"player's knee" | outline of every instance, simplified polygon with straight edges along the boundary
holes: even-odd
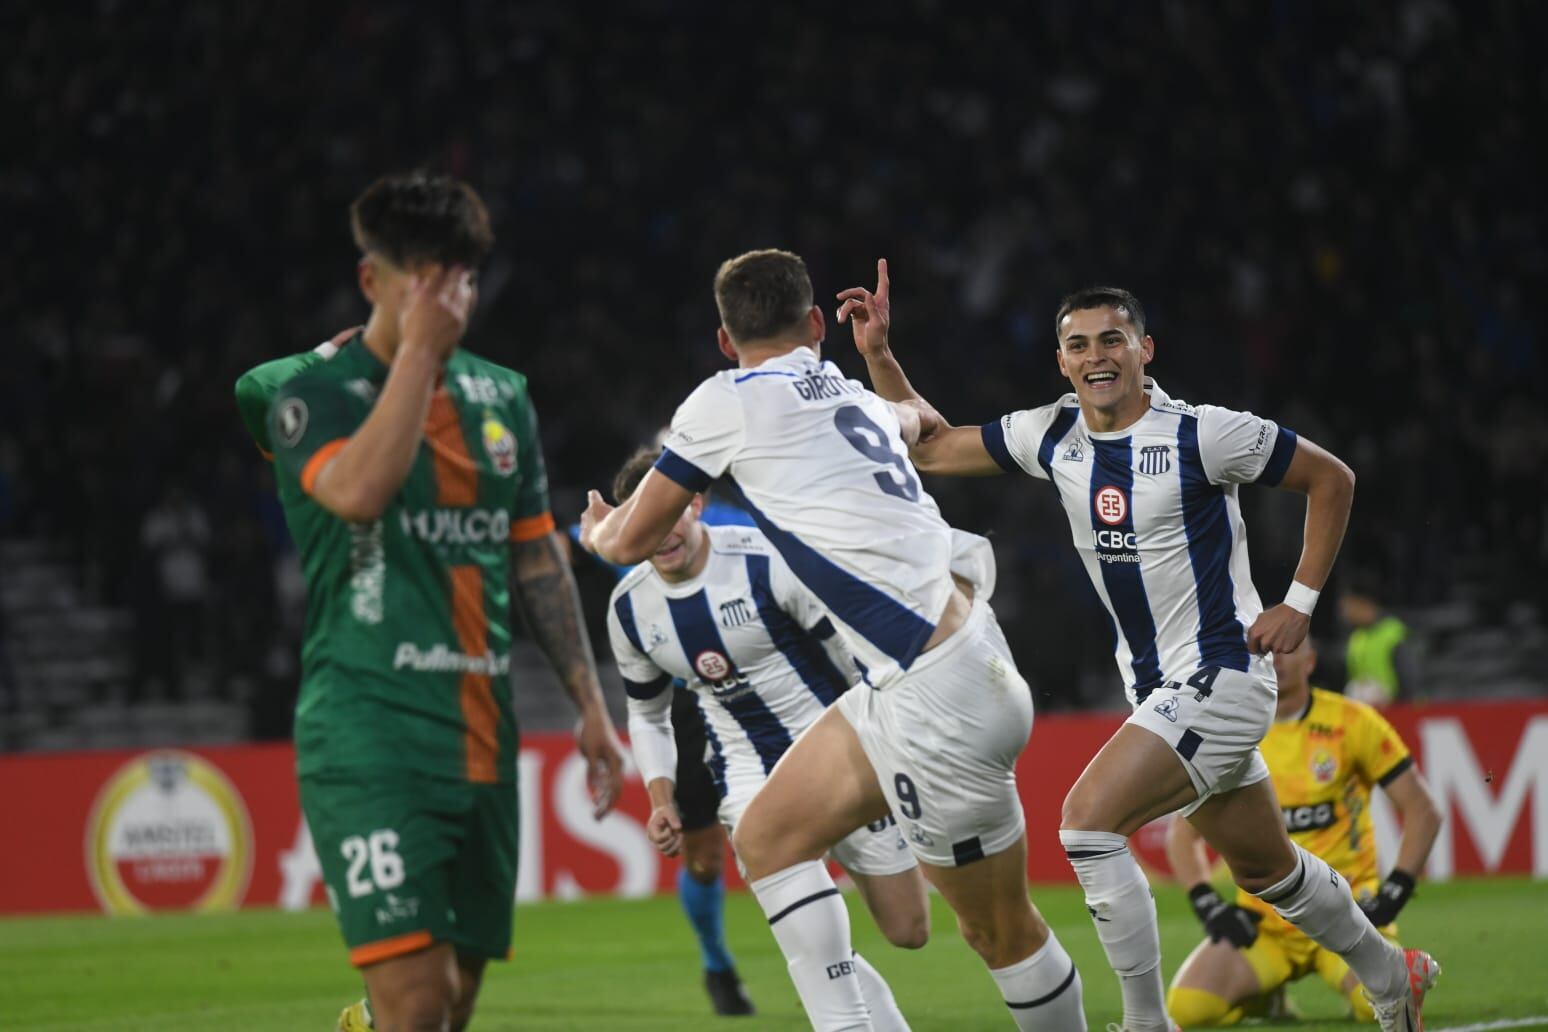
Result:
[[[1024,959],[1042,945],[1031,927],[1023,927],[1022,923],[999,919],[1003,915],[984,918],[967,918],[958,915],[958,928],[963,939],[991,970],[1010,966]]]
[[[452,1026],[453,1002],[449,992],[439,992],[434,987],[424,986],[400,994],[388,1004],[377,1008],[374,1015],[375,1027],[381,1032],[442,1032]]]
[[[905,949],[919,949],[926,945],[929,939],[931,927],[928,908],[920,910],[888,915],[880,923],[883,935],[892,946]]]
[[[1113,830],[1105,825],[1108,823],[1099,811],[1099,799],[1096,793],[1083,791],[1082,786],[1076,785],[1066,796],[1062,806],[1060,830],[1105,832]]]
[[[1232,1023],[1227,1019],[1233,1009],[1230,1002],[1214,993],[1199,988],[1174,986],[1167,991],[1166,1006],[1169,1016],[1183,1029],[1214,1027]]]
[[[710,885],[722,876],[724,864],[724,851],[721,841],[717,838],[711,843],[691,843],[685,851],[684,863],[689,875],[695,881],[702,885]]]

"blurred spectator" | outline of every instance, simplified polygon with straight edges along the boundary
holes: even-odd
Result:
[[[1370,705],[1385,706],[1402,699],[1412,700],[1420,696],[1418,665],[1408,626],[1385,608],[1373,578],[1357,575],[1350,579],[1339,597],[1340,616],[1349,629],[1345,650],[1345,695]]]
[[[212,533],[204,512],[179,483],[173,483],[155,507],[148,511],[142,524],[140,543],[145,557],[154,571],[156,591],[152,594],[149,612],[141,614],[144,633],[142,655],[149,660],[147,673],[162,678],[162,686],[175,697],[185,697],[190,662],[205,660],[207,646],[205,608],[209,598],[207,558]]]

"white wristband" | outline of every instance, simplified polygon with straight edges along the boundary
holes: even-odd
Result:
[[[1284,599],[1284,604],[1310,618],[1321,593],[1298,581],[1293,581]]]

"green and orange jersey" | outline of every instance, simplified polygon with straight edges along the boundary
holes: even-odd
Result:
[[[271,360],[249,370],[240,377],[235,386],[237,406],[245,427],[265,459],[273,460],[268,431],[268,413],[274,397],[282,385],[299,373],[334,356],[342,345],[359,331],[359,327],[346,331],[311,350]]]
[[[515,779],[516,727],[506,686],[511,638],[511,602],[507,573],[511,543],[539,539],[553,530],[536,420],[523,375],[461,350],[453,353],[434,392],[421,443],[408,476],[380,518],[370,524],[347,523],[318,504],[312,493],[319,472],[368,417],[389,371],[356,333],[329,359],[312,361],[278,386],[267,416],[266,437],[272,448],[279,497],[299,550],[307,586],[307,613],[294,735],[300,775],[387,771],[481,782],[507,782]]]
[[[1260,744],[1289,831],[1294,842],[1327,862],[1347,880],[1356,895],[1363,897],[1379,889],[1380,875],[1370,807],[1371,787],[1388,785],[1412,765],[1409,750],[1392,726],[1372,707],[1337,694],[1314,688],[1300,717],[1276,722]],[[1257,897],[1239,891],[1236,903],[1264,914],[1264,928],[1293,932],[1293,928]]]

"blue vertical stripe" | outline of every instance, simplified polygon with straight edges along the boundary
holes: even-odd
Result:
[[[647,653],[638,631],[631,599],[627,592],[618,597],[614,604],[615,612],[626,637],[636,650],[643,655]]]
[[[1162,681],[1156,643],[1156,630],[1139,562],[1103,562],[1103,548],[1097,547],[1096,553],[1104,584],[1119,625],[1130,650],[1135,691],[1146,693]],[[1134,534],[1133,475],[1132,437],[1119,440],[1092,440],[1094,451],[1090,484],[1089,514],[1093,531],[1121,532],[1125,537]],[[1109,524],[1098,516],[1097,495],[1107,487],[1119,489],[1125,500],[1123,520],[1117,524]],[[1045,438],[1045,450],[1051,450]]]
[[[732,477],[728,476],[723,480],[738,506],[748,512],[799,579],[812,590],[830,611],[906,671],[934,632],[934,625],[888,595],[843,569],[794,535],[777,526],[749,500]]]
[[[704,728],[711,755],[705,761],[719,796],[723,799],[727,793],[726,772],[726,762],[721,743],[709,720],[705,717]]]
[[[1074,407],[1060,409],[1044,435],[1039,447],[1038,461],[1048,477],[1053,482],[1052,463],[1055,449],[1067,434],[1074,423],[1079,410]]]
[[[788,731],[737,669],[718,631],[706,594],[701,590],[685,598],[667,598],[670,615],[689,666],[698,677],[698,657],[707,652],[717,653],[728,665],[727,679],[735,679],[737,686],[727,697],[713,696],[734,718],[748,737],[763,764],[765,772],[769,772],[793,742]]]
[[[1202,666],[1219,666],[1246,672],[1250,660],[1245,643],[1245,630],[1237,618],[1231,574],[1232,532],[1224,487],[1209,483],[1200,455],[1197,416],[1181,414],[1177,434],[1182,510],[1199,611],[1198,640]]]
[[[745,561],[754,600],[765,627],[774,643],[808,688],[824,707],[831,705],[849,685],[816,637],[804,629],[779,606],[772,589],[769,557],[765,555],[747,554]]]

